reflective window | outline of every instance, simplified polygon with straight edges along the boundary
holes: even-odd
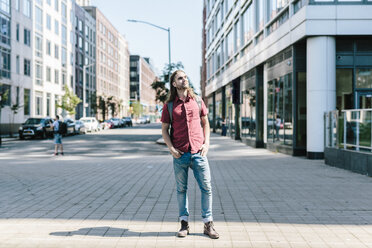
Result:
[[[1,30],[0,35],[1,43],[10,45],[10,19],[4,15],[2,14],[0,14],[0,18]]]
[[[336,69],[336,108],[339,110],[349,109],[353,109],[354,105],[353,94],[353,70],[351,69]]]
[[[267,134],[268,142],[271,142],[286,145],[292,145],[293,139],[293,132],[292,109],[292,72],[283,76],[275,79],[268,82],[268,103],[267,126]]]
[[[0,57],[1,55],[0,62],[0,77],[6,78],[10,79],[11,77],[10,71],[11,69],[10,52],[10,50],[2,47],[0,47]]]
[[[367,69],[362,69],[358,68],[357,70],[356,68],[356,88],[372,88],[372,70],[371,68]]]
[[[245,45],[249,40],[250,40],[254,33],[254,18],[253,9],[253,5],[251,4],[245,11],[243,14],[242,18],[243,32],[243,41]]]
[[[28,89],[24,89],[24,99],[23,103],[24,111],[24,115],[30,115],[30,90]]]
[[[241,112],[241,135],[248,138],[255,139],[256,133],[256,89],[257,88],[253,87],[249,89],[248,89],[243,92],[243,97],[242,101],[243,101]]]

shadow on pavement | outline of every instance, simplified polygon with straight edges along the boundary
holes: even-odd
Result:
[[[55,236],[73,236],[77,235],[82,236],[89,236],[110,237],[136,237],[140,236],[143,237],[174,237],[176,232],[135,232],[125,228],[115,228],[107,226],[101,226],[103,227],[82,228],[78,230],[74,231],[58,232],[53,232],[48,235]],[[189,236],[197,236],[206,237],[203,233],[190,233]]]

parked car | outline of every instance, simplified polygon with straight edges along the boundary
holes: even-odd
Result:
[[[133,125],[132,118],[130,117],[124,117],[123,119],[125,120],[126,126],[132,127]]]
[[[82,117],[84,118],[80,118],[80,121],[84,123],[86,130],[87,131],[91,132],[96,131],[96,132],[100,129],[99,127],[99,123],[95,117]]]
[[[86,129],[84,123],[82,121],[78,120],[75,123],[75,128],[76,134],[84,134],[86,133]]]
[[[76,128],[74,120],[70,119],[65,119],[64,121],[66,124],[67,130],[66,128],[66,133],[62,134],[65,136],[70,135],[74,135],[76,132]]]
[[[116,128],[120,127],[120,119],[118,118],[111,118],[110,120],[113,124],[115,129]]]
[[[147,115],[142,117],[146,118],[145,119],[145,124],[149,124],[150,122],[150,116]]]
[[[105,126],[104,124],[104,129],[110,129],[114,128],[114,123],[110,120],[105,120],[104,122]]]
[[[24,139],[25,137],[29,137],[34,138],[39,137],[44,139],[48,137],[52,137],[53,135],[53,121],[51,118],[47,117],[48,118],[28,118],[25,123],[23,123],[21,127],[19,129],[19,137],[20,139]]]
[[[138,117],[137,123],[140,124],[146,124],[147,121],[145,117],[140,117],[139,119]]]
[[[122,117],[120,120],[119,118],[119,126],[121,127],[125,127],[126,125],[125,121]]]

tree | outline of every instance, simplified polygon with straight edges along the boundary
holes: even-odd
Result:
[[[10,131],[10,137],[13,137],[12,129],[13,129],[14,122],[14,118],[17,113],[18,113],[19,109],[20,109],[24,106],[19,105],[19,103],[15,103],[17,104],[13,104],[10,109],[11,109],[12,113],[13,113],[12,117],[12,121]]]
[[[66,84],[64,87],[65,93],[62,98],[62,100],[61,104],[57,104],[57,107],[62,108],[60,109],[66,110],[69,114],[70,115],[74,115],[76,112],[76,107],[81,101],[81,99],[70,90]],[[84,106],[83,107],[84,109]]]
[[[132,103],[132,107],[133,115],[137,117],[141,116],[143,111],[141,103],[139,101],[135,101],[133,102]]]
[[[176,63],[166,64],[162,71],[162,74],[158,80],[154,81],[151,85],[151,86],[155,91],[156,97],[155,95],[155,100],[164,103],[167,99],[167,97],[169,90],[166,86],[167,83],[169,83],[169,78],[172,72],[179,69],[183,69],[184,67],[181,61]],[[190,87],[194,88],[193,87],[190,81]]]
[[[102,117],[104,121],[106,118],[106,112],[107,108],[106,97],[104,96],[99,96],[99,100],[98,107],[101,111],[102,113]]]

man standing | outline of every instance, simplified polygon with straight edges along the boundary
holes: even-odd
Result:
[[[187,192],[188,172],[189,167],[193,170],[194,176],[201,190],[201,202],[202,216],[204,224],[204,233],[213,239],[219,238],[219,234],[215,230],[213,225],[212,208],[212,195],[211,178],[209,164],[206,156],[209,148],[210,129],[207,115],[208,113],[206,106],[200,97],[196,96],[189,84],[186,74],[181,70],[177,70],[170,76],[170,95],[166,105],[164,104],[161,121],[162,121],[162,136],[173,157],[173,164],[177,188],[177,197],[179,209],[179,218],[181,222],[181,228],[177,234],[178,237],[185,237],[189,234],[188,215],[189,217]],[[170,134],[168,128],[171,127]]]
[[[58,154],[58,147],[60,148],[61,154],[62,155],[64,155],[63,150],[62,139],[62,135],[60,131],[61,126],[61,122],[59,121],[59,117],[57,114],[54,123],[53,121],[54,137],[55,150],[54,155],[57,156]]]

